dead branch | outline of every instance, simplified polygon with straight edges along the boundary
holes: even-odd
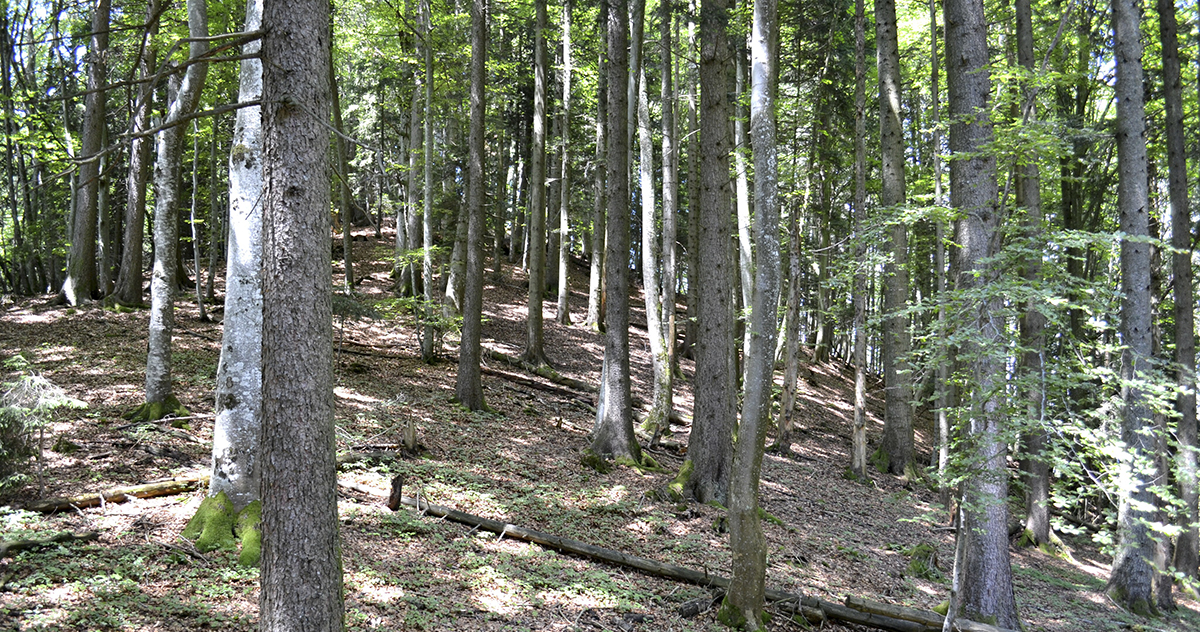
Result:
[[[207,483],[209,479],[208,475],[179,478],[124,488],[118,488],[103,492],[86,494],[68,497],[56,497],[34,501],[26,505],[26,510],[49,513],[79,508],[92,507],[111,502],[116,503],[123,502],[131,498],[147,498],[184,493],[192,491]]]
[[[53,544],[76,541],[93,541],[98,539],[100,533],[93,531],[78,533],[63,532],[47,539],[22,539],[0,542],[0,558],[9,557],[13,552],[47,546]]]

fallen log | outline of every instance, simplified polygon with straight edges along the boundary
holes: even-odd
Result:
[[[543,546],[564,552],[642,571],[652,575],[686,582],[706,587],[728,588],[730,581],[725,577],[680,566],[648,559],[496,520],[490,519],[430,503],[422,499],[401,496],[400,503],[417,509],[422,513],[499,534],[499,538],[509,537]],[[803,616],[811,621],[816,617],[815,611],[820,610],[826,619],[862,625],[892,632],[939,632],[941,628],[876,613],[859,611],[840,604],[808,596],[771,589],[766,589],[765,599],[782,610]],[[389,496],[386,492],[357,484],[339,482],[340,486],[381,497]],[[984,625],[957,618],[957,629],[984,632],[1010,632],[992,628],[968,628],[967,625]],[[390,507],[394,501],[393,497],[389,502]]]
[[[897,605],[878,602],[852,596],[847,596],[844,603],[848,607],[861,612],[877,614],[908,621],[919,623],[931,629],[942,630],[944,617],[934,612],[915,609]],[[958,618],[954,620],[954,629],[963,632],[1007,632],[1006,630],[984,623]]]
[[[209,475],[190,476],[135,486],[114,489],[107,491],[67,497],[56,497],[34,501],[24,506],[27,510],[48,513],[73,509],[98,506],[104,503],[121,503],[131,498],[146,498],[177,494],[193,491],[209,481]]]
[[[8,557],[14,552],[47,546],[60,543],[76,541],[92,541],[98,539],[99,533],[94,531],[78,533],[63,532],[47,539],[22,539],[0,542],[0,558]]]

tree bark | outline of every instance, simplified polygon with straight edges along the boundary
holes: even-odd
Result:
[[[421,350],[422,360],[427,363],[433,362],[436,357],[435,342],[435,326],[436,310],[434,280],[434,226],[432,198],[433,194],[433,91],[432,87],[433,75],[432,15],[429,0],[425,0],[422,4],[425,38],[423,46],[424,60],[424,90],[423,115],[424,129],[422,239],[423,246],[422,267],[422,280],[424,304],[422,308],[423,324],[421,339]]]
[[[216,397],[211,476],[208,495],[213,496],[224,491],[237,510],[260,498],[259,436],[262,424],[262,349],[263,315],[262,277],[263,250],[262,222],[263,168],[261,107],[255,106],[237,110],[229,162],[229,242],[227,250],[224,326],[216,382]],[[256,57],[241,61],[238,100],[245,101],[260,99],[263,91],[262,62]],[[262,22],[263,0],[247,0],[244,31],[259,30]],[[261,40],[244,45],[243,54],[250,55],[261,51]]]
[[[668,371],[668,381],[672,382],[677,369],[677,361],[675,356],[677,271],[678,175],[679,160],[675,124],[675,94],[673,82],[673,45],[671,23],[674,12],[672,3],[663,1],[660,5],[661,87],[662,134],[662,179],[663,183],[662,204],[662,296],[661,307]],[[667,391],[673,391],[673,383],[667,383]]]
[[[1191,264],[1192,244],[1183,120],[1181,75],[1175,6],[1172,1],[1158,0],[1157,9],[1159,16],[1162,47],[1167,154],[1172,234],[1172,279],[1174,306],[1176,381],[1179,389],[1175,404],[1180,416],[1177,422],[1177,438],[1179,446],[1174,459],[1180,499],[1184,502],[1178,520],[1181,531],[1175,546],[1174,564],[1176,571],[1193,578],[1198,573],[1200,537],[1196,527],[1198,498],[1197,429],[1195,385],[1195,354],[1194,301]]]
[[[178,220],[177,213],[182,146],[186,125],[174,125],[160,132],[156,139],[156,159],[154,169],[155,208],[154,215],[154,266],[151,281],[151,303],[146,376],[146,402],[152,404],[167,404],[172,396],[171,353],[178,258]],[[166,116],[165,124],[176,123],[196,109],[207,74],[207,63],[199,62],[189,66]],[[194,38],[206,37],[208,33],[206,0],[188,0],[189,34]],[[205,41],[193,41],[189,48],[189,59],[196,60],[206,53],[208,46]]]
[[[77,179],[79,190],[76,195],[66,277],[62,290],[68,304],[77,305],[95,298],[99,290],[96,257],[98,194],[101,180],[100,161],[106,114],[106,91],[101,88],[106,84],[107,68],[105,61],[109,40],[110,0],[97,0],[92,16],[87,87],[89,91],[86,100],[79,171]]]
[[[885,392],[885,414],[882,450],[887,458],[887,472],[904,476],[911,463],[914,443],[910,403],[911,389],[906,356],[910,347],[907,318],[899,313],[906,305],[908,290],[907,257],[907,230],[898,213],[893,213],[895,219],[890,231],[891,258],[885,266],[884,320]],[[879,0],[875,6],[879,85],[881,162],[882,184],[879,203],[894,212],[906,203],[904,143],[900,102],[901,82],[895,0]]]
[[[964,356],[972,359],[971,375],[973,396],[963,431],[972,449],[966,456],[969,470],[962,485],[950,612],[944,630],[949,630],[956,616],[992,621],[1003,628],[1020,628],[1013,592],[1007,533],[1007,485],[1004,405],[1005,353],[1001,336],[1004,329],[1001,300],[987,287],[1000,273],[988,261],[998,253],[999,210],[994,155],[985,150],[994,138],[988,116],[990,81],[985,13],[982,0],[947,0],[945,8],[947,72],[951,115],[950,149],[955,158],[951,163],[951,206],[957,209],[956,241],[961,247],[957,281],[960,292],[983,291],[985,298],[963,307],[970,319],[962,325],[978,334],[963,344]]]
[[[546,75],[547,66],[544,33],[547,21],[546,0],[535,0],[535,20],[533,114],[531,142],[529,211],[528,306],[526,325],[526,343],[523,358],[538,365],[546,362],[543,344],[543,301],[546,267],[546,177],[545,173],[546,151],[545,125]]]
[[[626,128],[628,65],[627,51],[629,19],[626,0],[608,0],[608,81],[607,188],[608,192],[606,256],[605,351],[597,422],[590,449],[599,457],[641,462],[641,451],[633,431],[629,354],[629,271],[627,262],[630,250],[630,227],[627,219],[629,187],[628,152]]]
[[[571,35],[573,0],[564,0],[562,18],[562,53],[563,65],[562,76],[563,98],[561,150],[560,206],[559,243],[558,255],[557,310],[556,321],[560,324],[567,325],[571,324],[569,306],[570,232],[569,213],[571,194],[570,138],[571,120],[571,94],[572,64]]]
[[[485,155],[484,146],[486,102],[487,10],[486,0],[472,0],[471,9],[470,126],[469,133],[467,187],[468,234],[466,248],[466,281],[463,300],[463,322],[456,382],[456,396],[460,404],[473,411],[486,409],[481,386],[481,338],[483,267],[482,239],[484,230],[483,212],[485,201],[484,161]]]
[[[602,303],[606,224],[605,219],[607,203],[607,144],[606,131],[608,115],[607,22],[609,2],[601,0],[599,10],[598,29],[601,42],[597,70],[596,152],[593,183],[594,187],[593,219],[591,234],[591,253],[588,304],[585,326],[601,332],[602,328]]]
[[[699,502],[727,502],[732,461],[732,437],[736,416],[735,372],[733,363],[734,325],[732,298],[735,277],[730,236],[734,230],[731,220],[730,144],[729,133],[730,106],[726,96],[732,63],[728,53],[729,4],[727,0],[702,0],[700,14],[700,152],[699,243],[696,276],[698,296],[698,334],[696,338],[695,400],[692,426],[688,444],[688,458],[683,467],[692,471],[682,490]]]
[[[663,314],[661,264],[662,230],[655,200],[653,141],[644,64],[639,70],[637,114],[639,150],[638,166],[641,197],[641,251],[644,300],[653,377],[652,406],[642,427],[656,437],[665,429],[672,404],[671,373],[662,318]]]
[[[1119,549],[1114,561],[1108,586],[1109,595],[1125,608],[1144,616],[1156,612],[1152,590],[1154,542],[1149,523],[1155,519],[1155,496],[1142,474],[1143,462],[1148,467],[1155,455],[1155,440],[1148,431],[1151,424],[1147,392],[1139,381],[1148,379],[1151,359],[1150,248],[1146,238],[1149,232],[1145,118],[1140,20],[1143,5],[1137,0],[1114,0],[1112,17],[1115,36],[1117,119],[1115,132],[1118,155],[1118,204],[1122,239],[1120,252],[1122,297],[1120,334],[1124,345],[1121,358],[1122,438],[1127,451],[1121,459],[1125,474],[1121,483],[1121,497],[1118,514]]]
[[[854,208],[855,256],[857,263],[853,279],[852,299],[854,306],[854,348],[855,390],[851,469],[861,478],[866,478],[867,456],[866,415],[866,386],[867,352],[866,317],[867,307],[866,271],[862,269],[867,247],[864,235],[867,220],[866,207],[866,150],[865,145],[866,121],[865,78],[866,74],[865,57],[865,12],[863,0],[855,0],[855,121]],[[936,65],[936,54],[933,58]]]
[[[263,77],[264,182],[263,229],[264,251],[263,280],[264,316],[263,324],[262,539],[260,626],[265,631],[319,630],[340,631],[343,626],[342,576],[336,498],[336,452],[332,385],[332,272],[328,248],[330,231],[329,135],[326,126],[331,108],[329,77],[329,4],[323,0],[264,4]]]

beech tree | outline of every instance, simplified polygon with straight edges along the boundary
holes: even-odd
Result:
[[[466,280],[463,299],[463,324],[456,382],[456,397],[461,405],[472,411],[485,409],[481,381],[481,338],[484,265],[482,247],[484,224],[484,146],[486,102],[487,6],[485,0],[472,0],[471,12],[470,113],[466,211],[468,215],[468,235],[466,245]]]

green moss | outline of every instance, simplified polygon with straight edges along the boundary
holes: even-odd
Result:
[[[1129,600],[1128,595],[1119,586],[1110,584],[1108,591],[1109,596],[1118,604],[1122,605],[1131,612],[1139,616],[1147,618],[1154,618],[1159,616],[1160,614],[1154,604],[1145,599]]]
[[[758,512],[760,520],[764,520],[781,527],[787,525],[781,519],[768,512],[761,507],[758,507]]]
[[[726,597],[717,613],[717,620],[727,627],[735,629],[741,629],[746,625],[746,620],[743,614],[736,608],[730,604]]]
[[[50,449],[54,452],[61,454],[71,454],[79,450],[80,446],[71,441],[64,436],[60,435]]]
[[[870,457],[870,463],[880,472],[885,474],[889,472],[890,464],[890,458],[881,445]]]
[[[124,415],[125,419],[132,421],[158,421],[170,415],[178,417],[185,417],[190,416],[190,412],[180,402],[174,395],[169,395],[163,402],[147,402],[137,407]],[[177,426],[173,421],[172,427],[184,427],[183,423]]]
[[[261,531],[259,527],[261,522],[261,501],[256,500],[245,507],[237,514],[235,534],[239,539],[241,544],[241,552],[239,556],[239,565],[246,567],[258,566],[261,556]]]
[[[580,458],[581,464],[602,474],[608,474],[612,468],[612,464],[601,456],[589,448],[584,450]]]
[[[681,501],[685,500],[683,490],[686,486],[694,470],[694,462],[690,459],[686,459],[677,475],[666,487],[667,491],[671,498],[677,501]]]
[[[918,577],[932,581],[941,582],[945,579],[937,564],[937,549],[932,543],[921,543],[904,550],[904,554],[911,558],[907,570],[909,575]]]
[[[946,600],[933,607],[932,611],[945,617],[948,613],[950,604],[949,600]]]
[[[185,538],[195,541],[197,550],[204,552],[216,550],[232,550],[238,545],[233,533],[236,516],[232,503],[223,491],[214,496],[205,498],[181,534]]]

